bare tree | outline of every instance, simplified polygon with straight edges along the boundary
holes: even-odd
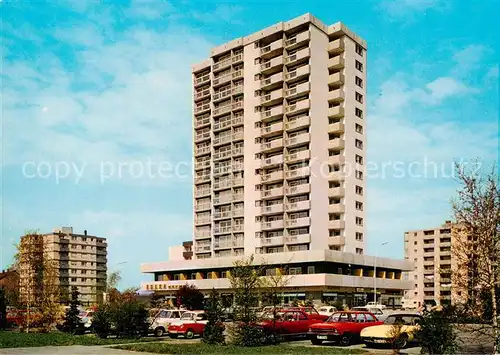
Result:
[[[491,305],[491,325],[493,329],[494,355],[500,351],[500,338],[498,301],[496,293],[500,285],[500,192],[498,186],[498,177],[495,170],[485,176],[477,169],[468,169],[456,163],[456,172],[461,186],[456,197],[452,202],[452,207],[456,224],[452,231],[452,251],[454,262],[452,273],[452,278],[455,289],[462,293],[457,300],[467,304],[466,309],[478,311],[485,299],[480,300],[479,294],[488,294],[488,301]],[[485,327],[475,327],[474,330],[488,334]],[[475,162],[476,167],[479,162]]]

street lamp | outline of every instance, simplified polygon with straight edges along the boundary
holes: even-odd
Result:
[[[377,260],[379,251],[377,250],[375,257],[374,264],[374,304],[377,305],[377,292],[376,281],[377,277],[376,276],[377,264]],[[386,242],[381,243],[381,246],[388,244],[387,240]]]

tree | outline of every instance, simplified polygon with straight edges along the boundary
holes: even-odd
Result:
[[[153,308],[161,308],[165,307],[168,302],[165,296],[160,295],[155,292],[152,296],[150,302],[150,307]]]
[[[477,168],[479,162],[475,162],[474,169],[468,169],[456,164],[456,172],[461,185],[456,198],[451,202],[456,224],[452,231],[453,244],[452,253],[456,264],[452,272],[452,280],[455,285],[455,289],[462,290],[461,300],[467,304],[467,309],[479,311],[482,307],[481,302],[487,301],[491,306],[491,326],[493,330],[494,353],[498,353],[500,349],[500,324],[497,294],[497,290],[500,284],[500,192],[498,186],[498,177],[495,170],[485,176]],[[475,331],[485,333],[485,328],[476,326]],[[480,294],[484,295],[481,301]]]
[[[77,288],[73,286],[71,294],[70,307],[66,312],[65,321],[63,326],[63,330],[72,334],[81,332],[83,327],[79,314],[80,313],[78,307],[82,304],[79,300],[79,296],[80,294]]]
[[[3,330],[7,328],[7,312],[6,295],[5,291],[3,287],[0,287],[0,330]]]
[[[225,340],[223,320],[221,316],[223,312],[222,307],[221,300],[217,291],[214,288],[211,293],[205,309],[207,316],[208,322],[205,327],[203,334],[203,342],[210,344],[224,344]]]
[[[120,282],[122,278],[121,276],[121,272],[118,270],[117,270],[110,273],[107,278],[106,288],[106,292],[110,293],[109,292],[115,289],[117,289],[118,285]]]
[[[195,285],[185,284],[179,288],[176,292],[175,296],[177,301],[177,305],[186,307],[189,310],[199,310],[204,308],[204,297],[202,293]]]
[[[419,324],[419,330],[417,331],[416,338],[421,346],[421,353],[432,355],[445,354],[452,354],[456,352],[457,348],[456,334],[453,328],[452,322],[447,311],[433,310],[423,312],[423,319]]]

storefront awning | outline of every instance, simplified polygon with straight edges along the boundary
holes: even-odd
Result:
[[[339,295],[336,293],[331,293],[325,292],[324,291],[323,296],[330,297],[335,297]]]

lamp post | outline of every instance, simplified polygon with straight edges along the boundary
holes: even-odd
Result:
[[[377,289],[376,282],[377,276],[376,278],[377,266],[377,262],[378,254],[379,252],[377,251],[374,262],[374,304],[377,305]],[[387,240],[386,242],[381,243],[381,246],[388,244]]]

